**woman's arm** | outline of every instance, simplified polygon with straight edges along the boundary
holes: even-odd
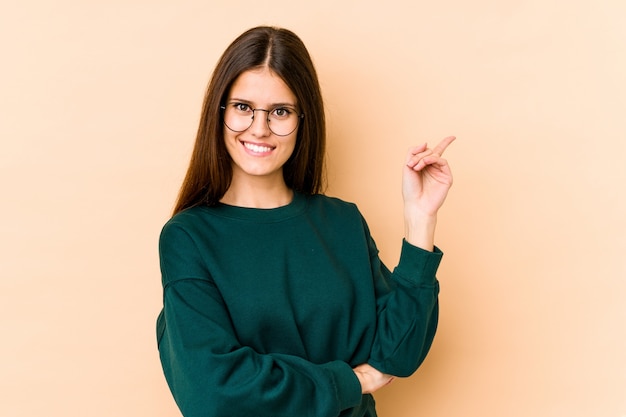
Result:
[[[404,201],[405,235],[400,262],[392,274],[380,261],[375,243],[370,240],[370,255],[373,273],[376,281],[377,303],[377,333],[369,363],[355,369],[364,389],[379,389],[393,380],[392,375],[407,376],[414,372],[426,357],[434,338],[438,321],[438,298],[439,286],[435,276],[442,254],[433,244],[438,211],[445,199],[452,182],[452,175],[446,160],[441,157],[446,148],[454,141],[455,137],[446,137],[432,151],[426,144],[409,149],[403,173],[402,187]]]
[[[392,376],[406,377],[412,374],[424,360],[432,344],[438,324],[438,301],[439,285],[435,275],[443,253],[435,247],[433,252],[423,250],[403,241],[400,261],[393,272],[389,271],[381,261],[375,243],[369,238],[370,259],[375,287],[377,318],[375,335],[367,364],[374,369],[356,367],[355,371],[362,385],[364,393],[373,392],[392,380]]]

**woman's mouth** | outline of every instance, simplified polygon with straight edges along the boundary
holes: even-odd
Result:
[[[271,147],[267,145],[263,145],[246,142],[242,142],[243,146],[248,150],[254,153],[258,154],[262,154],[271,152],[276,147]]]

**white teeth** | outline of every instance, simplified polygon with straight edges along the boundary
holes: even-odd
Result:
[[[250,143],[244,142],[244,146],[248,149],[254,152],[258,153],[262,153],[271,151],[272,149],[271,147],[263,146]]]

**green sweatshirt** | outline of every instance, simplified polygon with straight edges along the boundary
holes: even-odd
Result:
[[[162,311],[157,320],[157,339],[164,375],[184,417],[299,417],[376,416],[373,397],[363,394],[352,368],[366,362],[382,372],[402,377],[412,374],[424,359],[431,345],[437,327],[439,286],[435,276],[442,254],[437,248],[434,252],[424,251],[403,241],[400,262],[392,274],[381,262],[367,226],[355,205],[322,195],[306,196],[297,193],[289,205],[274,209],[252,209],[224,205],[190,208],[174,216],[163,228],[159,247],[164,294]]]

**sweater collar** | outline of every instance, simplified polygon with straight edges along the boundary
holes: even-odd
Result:
[[[213,213],[220,216],[235,219],[257,222],[276,222],[288,219],[296,216],[305,210],[307,203],[307,196],[295,192],[292,200],[288,205],[270,209],[265,209],[241,207],[220,203],[216,206],[210,208]]]

